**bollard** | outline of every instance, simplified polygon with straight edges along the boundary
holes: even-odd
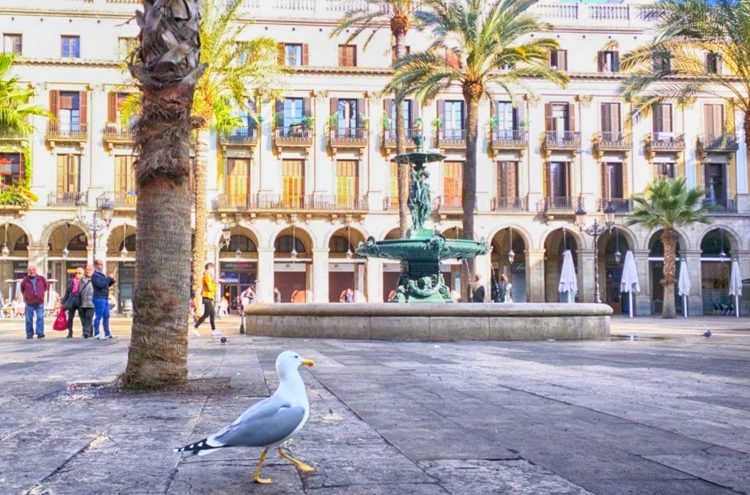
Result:
[[[241,322],[239,332],[241,334],[245,334],[245,330],[244,321],[245,316],[244,307],[241,311]]]

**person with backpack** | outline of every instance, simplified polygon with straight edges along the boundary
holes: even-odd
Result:
[[[25,327],[27,339],[32,339],[34,334],[33,320],[36,315],[36,334],[38,339],[45,338],[44,327],[44,312],[45,294],[48,288],[48,282],[44,276],[37,274],[37,267],[30,263],[27,268],[27,276],[23,278],[20,287],[25,305]]]

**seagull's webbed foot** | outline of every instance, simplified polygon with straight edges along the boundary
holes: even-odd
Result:
[[[316,470],[314,468],[299,460],[293,457],[288,453],[284,451],[280,446],[278,449],[278,454],[283,458],[289,461],[294,465],[301,471],[306,472],[312,472]]]
[[[260,484],[271,484],[272,480],[269,478],[260,478],[260,474],[268,452],[268,450],[266,447],[261,453],[258,464],[255,470],[253,477],[253,481]]]

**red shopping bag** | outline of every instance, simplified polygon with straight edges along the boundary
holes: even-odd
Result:
[[[53,325],[53,329],[59,331],[63,331],[68,329],[68,322],[66,314],[64,308],[61,308],[57,316]]]

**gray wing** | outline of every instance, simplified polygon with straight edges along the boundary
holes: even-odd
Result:
[[[233,423],[209,438],[209,443],[216,443],[226,446],[245,446],[260,447],[279,442],[290,435],[297,428],[304,418],[304,408],[300,406],[292,407],[284,401],[275,400],[271,397],[251,407]]]

